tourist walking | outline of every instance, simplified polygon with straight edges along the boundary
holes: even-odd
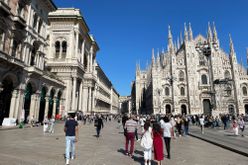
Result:
[[[238,131],[239,129],[237,119],[236,121],[235,117],[233,117],[232,128],[233,126],[234,135],[238,136]]]
[[[126,129],[126,133],[127,131],[125,138],[126,136],[126,141],[125,145],[126,155],[127,155],[133,158],[134,144],[135,133],[135,129],[137,129],[137,123],[138,122],[134,121],[134,116],[131,116],[125,123],[124,129]],[[129,140],[131,144],[130,146],[130,150],[128,152]]]
[[[171,138],[173,135],[173,127],[171,123],[170,122],[169,118],[166,115],[161,122],[161,127],[163,131],[163,135],[166,149],[167,153],[167,158],[170,159],[171,157],[170,152],[170,148]]]
[[[70,158],[73,159],[75,159],[75,144],[78,140],[78,124],[76,120],[75,122],[74,116],[75,118],[75,114],[67,114],[69,115],[69,119],[65,122],[64,130],[66,138],[66,149],[65,151],[66,165],[69,165]]]
[[[149,124],[148,122],[144,124],[144,133],[141,139],[141,146],[143,147],[144,151],[144,164],[147,165],[151,165],[152,153],[153,140],[152,137],[152,128],[150,126],[150,122]]]
[[[243,118],[243,114],[242,117],[241,115],[238,121],[239,128],[241,132],[241,136],[244,137],[244,134],[243,134],[245,127],[245,123]]]
[[[43,133],[45,134],[48,130],[48,126],[49,122],[46,116],[45,119],[43,121]]]
[[[200,115],[202,116],[199,118],[200,127],[201,129],[201,133],[204,134],[204,126],[205,122],[204,115]]]
[[[100,132],[101,130],[104,126],[103,121],[101,116],[96,116],[95,122],[94,125],[96,128],[96,133],[97,133],[96,137],[99,138],[100,136]]]
[[[162,165],[162,164],[161,160],[162,161],[164,157],[163,146],[163,139],[162,141],[163,132],[160,126],[156,121],[153,125],[153,138],[154,154],[154,159],[157,163],[158,165]]]
[[[49,133],[54,133],[55,129],[54,127],[55,125],[55,119],[53,115],[49,122],[50,127],[49,128]]]

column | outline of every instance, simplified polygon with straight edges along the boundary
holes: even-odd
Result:
[[[87,72],[90,72],[90,53],[88,53],[87,56]]]
[[[83,94],[83,83],[81,80],[80,84],[79,97],[79,110],[82,111],[82,102],[83,96],[82,98]]]
[[[21,119],[21,114],[23,110],[25,98],[24,95],[24,90],[22,89],[20,89],[18,93],[18,97],[16,101],[16,108],[17,106],[14,117],[15,118],[18,120],[19,123]]]
[[[3,50],[5,42],[4,43],[5,37],[5,32],[3,32],[0,44],[0,50]]]
[[[82,44],[82,51],[81,58],[82,58],[81,62],[84,68],[84,62],[85,48],[85,39]],[[86,69],[85,67],[84,69]]]
[[[49,103],[49,97],[47,96],[46,95],[45,100],[46,100],[45,107],[44,119],[48,117]]]
[[[38,28],[40,19],[41,18],[37,15],[38,18],[36,24],[35,30],[38,34]]]
[[[82,110],[85,114],[86,113],[88,108],[87,106],[88,98],[88,94],[87,96],[88,92],[88,87],[87,86],[83,86],[83,98],[82,103],[83,101],[82,106]]]
[[[94,52],[93,47],[91,47],[90,52],[90,72],[92,72],[93,66],[93,56]]]
[[[26,54],[27,46],[26,44],[23,44],[22,57],[21,61],[23,61],[25,63]]]
[[[76,31],[76,44],[75,42],[76,46],[75,50],[76,48],[75,56],[76,54],[76,59],[79,59],[78,53],[79,39],[79,33],[80,32]]]
[[[9,49],[9,55],[12,56],[13,47],[13,43],[14,39],[12,35],[11,40],[11,41]]]
[[[77,78],[75,77],[73,77],[73,90],[72,103],[72,110],[75,111],[76,111],[76,104],[75,106],[76,102],[76,92]]]
[[[31,47],[28,55],[28,57],[27,64],[30,65],[31,59],[32,49]]]
[[[55,117],[56,111],[56,103],[57,97],[54,97],[53,100],[53,111],[52,116]]]
[[[29,114],[30,118],[32,118],[34,116],[35,112],[35,107],[36,97],[34,93],[32,96],[31,94],[31,100]],[[30,121],[29,120],[29,122],[30,122]]]
[[[37,93],[36,96],[36,100],[35,109],[35,113],[34,118],[38,121],[39,114],[40,110],[40,93]]]
[[[96,91],[96,87],[92,92],[92,106],[91,106],[93,111],[95,111],[95,101]]]
[[[89,97],[88,98],[88,112],[92,112],[91,104],[92,94],[92,90],[90,86],[88,89],[89,93],[88,94]]]
[[[15,112],[17,108],[16,105],[16,101],[18,94],[18,90],[14,89],[16,90],[13,90],[12,95],[10,107],[9,117],[12,118],[16,117],[15,116]]]

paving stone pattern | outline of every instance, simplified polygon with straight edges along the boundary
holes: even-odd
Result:
[[[6,130],[0,131],[0,165],[61,165],[65,164],[64,160],[65,140],[63,129],[63,123],[56,123],[55,134],[48,134],[44,135],[42,131],[42,127]],[[142,149],[136,141],[136,147],[134,160],[124,155],[124,137],[121,129],[117,129],[117,122],[106,122],[101,136],[98,140],[95,136],[95,130],[93,125],[80,125],[80,132],[79,141],[76,147],[76,159],[70,162],[71,165],[138,165],[143,164]],[[187,137],[182,137],[172,141],[172,160],[165,159],[162,164],[169,165],[248,165],[248,158],[200,140],[189,136]]]

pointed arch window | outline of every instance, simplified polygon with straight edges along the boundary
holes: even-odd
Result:
[[[185,96],[185,89],[186,88],[182,87],[181,86],[180,91],[181,96]]]
[[[67,43],[68,42],[64,41],[62,43],[62,57],[65,58],[66,57],[67,49]]]
[[[179,73],[179,81],[184,81],[184,73],[185,72],[181,71]]]
[[[205,84],[203,85],[208,84],[208,79],[206,75],[204,73],[201,77],[201,80],[202,84]]]
[[[247,96],[247,88],[245,87],[243,87],[242,90],[244,96]]]
[[[41,31],[42,26],[43,24],[43,22],[40,18],[38,28],[38,33],[42,32]]]
[[[35,14],[33,20],[33,28],[35,29],[37,24],[38,18],[37,14]]]
[[[227,69],[224,74],[225,79],[231,79],[231,75],[229,71]]]
[[[55,57],[58,58],[60,53],[60,43],[61,42],[57,41],[55,43]]]
[[[170,95],[170,92],[168,87],[166,87],[165,90],[165,95],[168,96]]]

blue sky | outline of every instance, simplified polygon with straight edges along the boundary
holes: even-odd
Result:
[[[80,8],[83,15],[90,29],[90,33],[92,33],[99,45],[100,49],[97,55],[97,59],[106,74],[109,78],[120,95],[130,95],[131,87],[131,83],[135,78],[135,72],[136,62],[140,62],[141,68],[145,68],[147,62],[151,62],[151,56],[152,48],[157,49],[167,48],[167,33],[168,25],[171,25],[172,32],[174,41],[179,37],[180,31],[183,31],[184,22],[190,22],[192,26],[194,36],[200,33],[204,35],[206,34],[208,22],[215,22],[221,47],[227,52],[229,52],[229,33],[231,34],[238,60],[243,59],[243,62],[246,66],[246,47],[248,47],[248,0],[169,0],[53,0],[58,7],[71,7]]]

